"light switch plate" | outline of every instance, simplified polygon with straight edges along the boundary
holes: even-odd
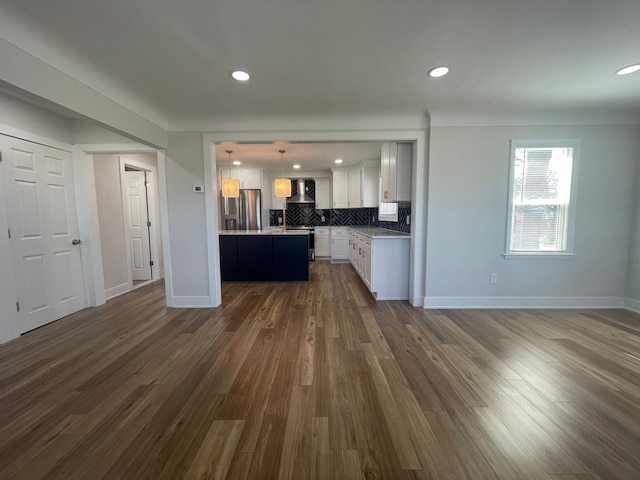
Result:
[[[198,193],[203,193],[204,191],[204,186],[200,185],[194,185],[193,188],[193,192]]]

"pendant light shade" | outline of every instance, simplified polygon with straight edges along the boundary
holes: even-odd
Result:
[[[284,178],[279,178],[274,180],[274,191],[276,197],[291,197],[291,180]]]
[[[231,160],[230,156],[232,152],[231,150],[226,150],[226,153],[228,153],[229,159],[229,178],[222,178],[221,183],[222,196],[225,198],[235,198],[239,197],[240,182],[236,179],[231,178],[230,170],[231,166]]]
[[[285,152],[285,150],[279,150],[279,153],[281,153],[282,159],[282,178],[278,178],[274,179],[274,197],[291,197],[291,180],[287,178],[284,178],[284,162],[283,155]]]

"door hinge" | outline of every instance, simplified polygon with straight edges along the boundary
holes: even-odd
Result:
[[[154,261],[151,260],[149,263],[150,266],[154,266]]]
[[[8,238],[11,239],[11,231],[12,230],[8,229]]]
[[[20,309],[19,302],[16,302],[17,312],[20,312]]]
[[[0,150],[0,162],[2,162],[2,153]]]
[[[149,220],[147,223],[147,227],[151,227],[151,223]]]

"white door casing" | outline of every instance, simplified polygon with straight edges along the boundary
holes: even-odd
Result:
[[[70,153],[50,147],[0,135],[0,146],[6,199],[8,223],[11,234],[10,242],[19,311],[19,333],[26,332],[79,310],[85,306],[80,246],[72,243],[78,236],[72,166]]]
[[[145,172],[137,171],[125,171],[124,178],[124,185],[126,192],[125,215],[125,230],[126,238],[130,251],[130,267],[132,274],[132,280],[151,280],[149,230],[147,225],[148,214]]]

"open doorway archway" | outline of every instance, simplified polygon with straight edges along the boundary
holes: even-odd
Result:
[[[170,305],[171,289],[168,230],[167,224],[166,181],[164,175],[165,159],[164,152],[139,144],[114,145],[106,144],[104,145],[76,145],[73,152],[74,168],[76,172],[76,192],[81,206],[78,210],[79,226],[82,236],[87,239],[86,247],[83,251],[83,268],[85,272],[85,289],[88,306],[102,305],[107,299],[131,289],[133,285],[131,276],[125,281],[107,288],[105,281],[105,262],[103,258],[103,248],[100,230],[100,218],[98,208],[98,192],[96,186],[95,161],[99,155],[114,155],[118,160],[118,173],[127,163],[140,169],[146,170],[155,176],[156,190],[155,207],[151,213],[156,220],[151,219],[152,224],[156,222],[158,235],[152,240],[150,248],[154,251],[153,256],[161,261],[154,259],[154,264],[159,267],[152,276],[152,280],[162,277],[164,272],[167,294],[167,304]],[[152,166],[136,161],[135,155],[150,154],[155,157],[156,165]],[[122,191],[118,181],[116,196],[122,205]],[[120,163],[120,157],[126,160]],[[130,265],[130,256],[126,260]]]
[[[253,132],[237,132],[205,134],[203,138],[205,184],[209,187],[205,189],[206,199],[206,219],[210,298],[213,307],[221,304],[221,294],[220,257],[218,241],[218,200],[215,194],[218,190],[216,175],[216,144],[223,142],[317,142],[400,141],[413,143],[412,183],[411,203],[412,207],[412,223],[410,257],[410,304],[423,307],[424,300],[427,204],[427,177],[426,144],[427,132],[423,129],[377,130],[293,131]]]

